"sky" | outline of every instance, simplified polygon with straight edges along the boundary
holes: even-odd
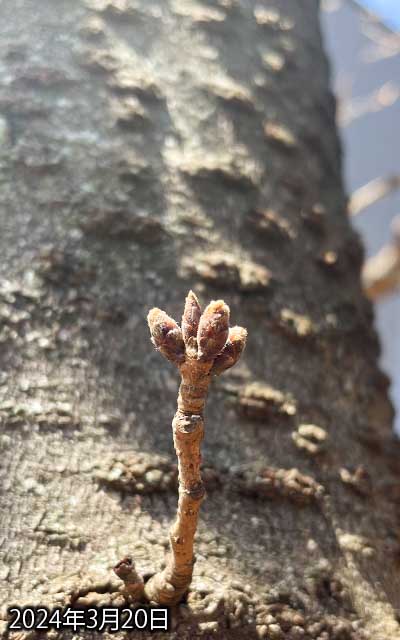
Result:
[[[375,13],[391,28],[395,30],[400,30],[400,0],[358,0],[359,3]]]
[[[366,24],[363,13],[355,9],[353,0],[324,0],[329,10],[322,12],[322,23],[333,70],[332,85],[336,88],[342,108],[353,103],[354,108],[352,117],[341,121],[341,134],[345,157],[344,165],[347,191],[351,193],[378,176],[388,176],[398,173],[400,154],[400,132],[398,124],[400,116],[400,49],[390,36],[394,46],[376,48]],[[375,318],[382,345],[381,367],[392,378],[391,396],[396,409],[396,431],[400,438],[400,295],[394,295],[380,301],[375,307]],[[351,220],[363,238],[367,257],[376,254],[382,246],[391,242],[391,222],[400,211],[400,190],[373,205]],[[367,7],[383,21],[379,8],[385,8],[388,16],[387,25],[398,32],[397,38],[400,42],[400,0],[357,0],[357,4]],[[379,105],[372,100],[372,96],[378,96],[381,89],[388,86],[394,87],[393,100]],[[366,52],[376,52],[376,57],[367,57]]]

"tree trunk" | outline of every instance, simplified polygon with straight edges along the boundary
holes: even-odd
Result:
[[[210,385],[202,466],[208,496],[201,506],[193,583],[185,602],[175,609],[169,638],[399,639],[399,447],[392,433],[387,381],[376,365],[379,352],[370,306],[360,288],[361,247],[347,220],[332,96],[328,88],[328,67],[321,44],[317,0],[219,1],[74,0],[2,1],[0,8],[2,66],[0,70],[1,220],[1,471],[0,602],[8,605],[106,602],[120,584],[111,567],[126,554],[132,554],[137,569],[145,578],[163,568],[177,502],[177,476],[171,429],[178,386],[177,371],[153,350],[145,320],[154,305],[179,319],[187,290],[194,289],[203,304],[221,297],[230,305],[232,322],[248,329],[248,345],[239,365]]]

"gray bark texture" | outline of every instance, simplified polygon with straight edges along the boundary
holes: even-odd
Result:
[[[177,371],[152,348],[145,316],[151,307],[160,307],[179,321],[187,291],[192,288],[204,304],[221,297],[230,305],[232,322],[248,329],[248,345],[239,365],[210,385],[202,468],[208,495],[201,508],[193,583],[185,601],[174,610],[171,631],[152,638],[262,638],[298,640],[394,640],[399,637],[400,497],[399,446],[392,433],[392,409],[387,396],[388,382],[377,366],[379,351],[370,304],[362,296],[359,274],[363,251],[348,222],[328,65],[321,42],[317,0],[154,0],[3,0],[0,6],[0,173],[1,187],[0,386],[1,448],[0,528],[2,632],[8,605],[108,603],[121,584],[111,568],[128,553],[145,579],[164,566],[177,500],[177,476],[171,429],[179,381]],[[78,637],[71,631],[50,631],[49,638]],[[37,637],[33,632],[10,637]]]

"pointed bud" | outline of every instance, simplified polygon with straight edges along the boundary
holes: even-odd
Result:
[[[196,338],[198,329],[199,322],[201,315],[201,308],[198,300],[195,294],[190,290],[186,298],[183,316],[181,325],[182,329],[183,338],[186,344],[187,344],[190,338]]]
[[[224,346],[228,337],[229,329],[229,308],[222,299],[217,301],[211,301],[201,316],[197,335],[198,349],[198,358],[203,361],[212,360],[220,353]]]
[[[234,366],[242,354],[246,344],[247,334],[247,330],[238,326],[230,328],[227,343],[222,351],[215,360],[210,374],[219,375],[224,371]]]
[[[163,311],[157,308],[153,308],[148,314],[147,319],[151,334],[151,338],[154,345],[167,359],[176,364],[182,363],[184,359],[185,349],[181,330],[177,323]]]

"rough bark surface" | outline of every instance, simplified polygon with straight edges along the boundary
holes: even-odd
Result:
[[[369,303],[362,297],[359,272],[363,252],[347,221],[332,96],[328,88],[328,68],[320,40],[317,1],[247,1],[44,0],[37,2],[3,0],[0,7],[1,288],[0,377],[1,453],[0,603],[6,605],[27,603],[107,602],[120,584],[110,568],[122,557],[132,553],[137,570],[147,576],[162,568],[168,546],[168,529],[176,509],[176,469],[170,427],[178,385],[178,374],[149,345],[146,313],[156,305],[176,318],[187,290],[193,288],[203,303],[212,298],[226,298],[235,321],[249,330],[249,343],[240,364],[214,384],[206,414],[203,476],[208,492],[200,518],[193,583],[186,601],[175,610],[170,638],[396,639],[399,633],[399,448],[391,432],[392,409],[387,398],[387,381],[377,368],[378,346]]]

